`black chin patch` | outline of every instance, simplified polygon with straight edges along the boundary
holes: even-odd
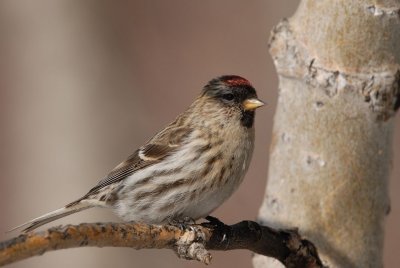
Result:
[[[255,113],[254,111],[242,111],[241,124],[246,127],[249,128],[251,128],[252,127],[254,123],[254,119]]]

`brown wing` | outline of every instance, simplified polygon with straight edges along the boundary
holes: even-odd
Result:
[[[149,143],[137,150],[126,160],[117,166],[93,188],[88,193],[85,197],[97,192],[102,188],[114,183],[118,182],[128,177],[138,170],[142,169],[153,164],[158,163],[181,147],[185,139],[191,132],[191,128],[174,127],[175,122],[152,138]]]

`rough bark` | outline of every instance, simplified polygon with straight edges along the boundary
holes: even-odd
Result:
[[[231,226],[226,225],[211,216],[211,221],[200,225],[163,226],[138,223],[103,223],[72,225],[52,228],[44,232],[23,234],[12,239],[0,243],[0,266],[8,264],[34,256],[41,255],[48,251],[77,247],[93,246],[100,247],[111,246],[116,247],[129,247],[137,249],[150,248],[169,248],[174,250],[180,258],[197,260],[209,265],[211,261],[211,255],[206,249],[215,250],[247,249],[254,252],[275,258],[287,267],[306,268],[315,268],[323,267],[313,243],[301,239],[296,230],[277,230],[249,221],[244,221]]]
[[[343,0],[331,1],[303,0],[294,16],[281,22],[273,31],[270,43],[270,51],[277,69],[280,83],[278,104],[273,126],[273,138],[270,150],[270,165],[266,195],[258,217],[262,223],[281,228],[299,228],[299,232],[316,244],[324,264],[330,267],[383,267],[382,258],[385,215],[389,212],[388,181],[392,158],[393,117],[400,104],[400,0],[367,1],[363,0],[347,1]],[[253,260],[255,267],[281,267],[278,263],[261,256],[256,256]]]

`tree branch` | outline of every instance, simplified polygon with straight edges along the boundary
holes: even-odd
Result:
[[[8,264],[34,256],[41,255],[48,251],[87,246],[104,247],[108,246],[117,247],[128,247],[137,249],[148,248],[171,248],[182,258],[197,260],[209,265],[212,255],[206,250],[220,250],[247,249],[259,254],[275,258],[288,267],[323,267],[315,247],[311,242],[302,239],[296,230],[275,230],[269,227],[263,226],[251,221],[245,221],[229,226],[211,217],[211,222],[200,224],[176,226],[170,225],[151,225],[140,223],[85,223],[77,225],[70,225],[51,228],[46,231],[34,233],[23,234],[9,240],[0,243],[0,266]]]

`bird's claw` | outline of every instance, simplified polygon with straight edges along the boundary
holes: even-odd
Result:
[[[169,219],[168,222],[169,224],[177,227],[181,230],[184,231],[182,230],[188,229],[192,231],[194,230],[192,224],[195,224],[195,220],[189,217],[185,216],[184,218],[179,218]]]

